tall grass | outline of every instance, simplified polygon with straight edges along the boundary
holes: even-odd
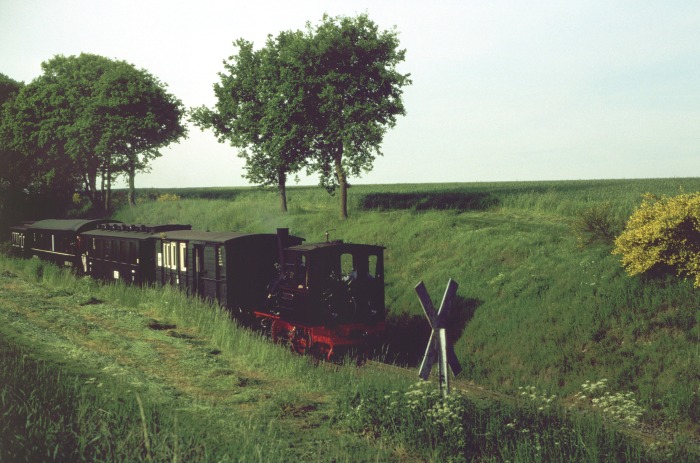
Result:
[[[412,288],[422,279],[437,302],[449,278],[460,283],[451,335],[456,340],[456,351],[465,369],[463,376],[494,389],[514,394],[518,386],[532,385],[558,391],[562,396],[573,394],[584,381],[608,377],[617,390],[634,390],[650,412],[644,418],[650,421],[688,421],[696,427],[700,422],[700,357],[696,346],[700,337],[699,294],[688,283],[677,279],[656,280],[626,277],[608,245],[596,243],[582,247],[571,227],[583,210],[606,203],[612,221],[623,224],[647,192],[671,195],[700,189],[700,178],[678,179],[357,186],[350,189],[350,220],[337,220],[337,199],[315,188],[289,188],[289,214],[278,213],[276,193],[243,188],[225,199],[203,200],[188,196],[187,190],[172,190],[184,199],[169,203],[146,202],[134,208],[120,210],[116,217],[127,222],[186,222],[198,229],[270,232],[277,227],[289,227],[293,233],[314,241],[324,240],[324,231],[331,230],[331,238],[386,245],[386,295],[392,328],[389,339],[406,349],[407,339],[414,339],[413,355],[403,355],[403,361],[416,362],[426,342],[422,311]],[[452,207],[431,209],[429,204],[446,204]]]
[[[235,423],[237,439],[227,439],[225,434],[193,415],[152,400],[142,400],[132,386],[113,382],[109,383],[32,358],[33,352],[18,347],[0,336],[0,371],[3,375],[0,392],[0,460],[9,462],[66,461],[89,461],[93,462],[138,461],[173,462],[182,461],[260,461],[260,437],[270,432],[266,425],[244,420]],[[285,461],[283,445],[273,439],[265,439],[265,461]]]
[[[529,392],[526,399],[513,401],[487,402],[472,399],[456,391],[445,398],[430,383],[420,382],[407,388],[379,391],[366,390],[358,391],[352,401],[340,403],[338,414],[355,432],[384,438],[399,445],[422,449],[422,453],[431,461],[546,462],[634,462],[695,461],[698,455],[690,451],[685,444],[679,442],[669,446],[644,446],[607,424],[597,415],[574,413],[544,397]]]
[[[34,259],[23,261],[0,257],[3,279],[34,282],[21,292],[24,302],[40,306],[47,295],[53,300],[61,298],[75,302],[65,308],[48,331],[42,331],[26,318],[0,313],[1,318],[22,319],[20,325],[0,330],[0,374],[3,380],[0,390],[0,415],[7,418],[0,426],[0,461],[287,461],[291,458],[306,458],[312,461],[341,461],[385,459],[386,451],[346,438],[332,440],[321,432],[316,440],[318,448],[311,449],[281,423],[280,410],[300,405],[310,393],[318,396],[357,383],[361,373],[352,368],[339,369],[337,376],[235,324],[226,311],[171,288],[139,288],[118,283],[103,285]],[[211,401],[198,395],[190,396],[153,372],[160,359],[147,345],[153,342],[163,344],[153,334],[154,326],[171,326],[197,335],[195,340],[183,335],[186,354],[182,361],[207,382],[211,395],[227,399]],[[80,324],[74,311],[81,311],[92,320],[107,319],[139,334],[122,339],[95,324],[83,337],[89,337],[93,346],[117,346],[123,350],[118,361],[95,352],[64,356],[65,351],[78,352],[80,347],[66,348],[72,335],[64,334]],[[256,380],[244,377],[246,373],[285,384],[276,396],[270,396],[270,385],[256,392]],[[211,368],[212,351],[236,364],[243,373]],[[49,306],[34,316],[52,322]],[[238,411],[236,396],[252,404]],[[239,388],[231,390],[228,375],[238,379]],[[210,368],[212,373],[202,375],[198,370]],[[224,380],[217,384],[218,373]]]
[[[88,364],[77,365],[65,360],[59,365],[34,358],[41,345],[29,351],[0,336],[0,367],[4,380],[0,393],[0,411],[6,419],[0,425],[0,459],[16,461],[288,461],[294,437],[280,432],[274,421],[280,410],[300,408],[309,392],[331,394],[337,406],[330,416],[338,434],[344,428],[377,440],[382,448],[403,448],[422,459],[436,461],[662,461],[672,455],[675,461],[695,461],[696,456],[681,444],[652,451],[603,422],[599,415],[572,413],[555,404],[546,404],[533,393],[530,400],[480,401],[455,392],[445,401],[427,382],[415,387],[407,377],[351,367],[315,365],[236,326],[225,311],[170,288],[137,288],[118,284],[102,285],[38,261],[1,260],[5,278],[28,278],[55,294],[72,295],[88,304],[97,300],[120,309],[124,324],[145,314],[192,331],[247,367],[272,374],[288,386],[261,406],[271,414],[248,419],[223,408],[213,416],[202,403],[187,407],[164,396],[159,388],[139,387],[132,382],[91,371]],[[385,451],[373,451],[342,442],[306,457],[312,461],[399,460],[401,453],[391,456]]]

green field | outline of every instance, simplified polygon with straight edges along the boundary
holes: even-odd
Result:
[[[279,213],[275,193],[241,188],[142,190],[138,206],[119,209],[113,217],[131,223],[190,223],[196,230],[270,232],[281,226],[310,241],[321,241],[328,229],[332,238],[386,246],[386,289],[390,331],[384,357],[414,367],[426,344],[427,326],[413,288],[422,279],[437,303],[450,277],[460,284],[450,335],[464,371],[459,378],[508,397],[513,401],[456,396],[450,404],[455,417],[433,413],[439,402],[431,393],[411,389],[412,379],[367,368],[315,366],[236,328],[214,309],[161,289],[138,290],[119,286],[102,287],[37,263],[3,260],[2,321],[5,345],[32,353],[32,365],[52,384],[68,384],[53,395],[77,401],[115,365],[124,368],[124,380],[109,391],[122,398],[123,408],[105,413],[127,423],[119,440],[131,453],[87,452],[89,436],[76,437],[73,455],[138,458],[162,461],[284,461],[291,456],[316,461],[444,461],[448,456],[457,461],[664,461],[672,451],[675,461],[693,461],[700,430],[700,295],[689,282],[671,278],[630,278],[623,272],[609,242],[594,234],[582,234],[576,224],[591,210],[604,211],[612,228],[619,232],[646,192],[671,195],[700,190],[700,179],[587,181],[355,186],[350,191],[350,220],[337,219],[337,199],[316,188],[290,188],[288,214]],[[24,367],[8,361],[5,369],[21,384]],[[454,431],[446,443],[431,433],[451,424]],[[218,423],[209,435],[200,431],[205,423]],[[53,444],[40,443],[37,452],[50,452]],[[82,427],[99,429],[98,417]],[[145,446],[144,433],[154,439],[149,451]],[[107,440],[97,431],[93,447]],[[619,407],[604,411],[604,400]],[[243,439],[220,439],[221,435],[237,435]]]

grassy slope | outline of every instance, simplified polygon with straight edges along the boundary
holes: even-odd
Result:
[[[0,461],[184,461],[313,461],[394,460],[391,450],[331,426],[330,420],[340,392],[372,372],[348,368],[332,374],[233,325],[225,315],[176,291],[100,285],[35,261],[7,261],[0,256],[0,369],[4,377],[0,384]],[[381,385],[387,381],[379,377],[374,381]],[[150,437],[144,439],[144,426]]]
[[[351,188],[350,220],[338,220],[336,200],[317,188],[291,188],[289,214],[278,213],[276,195],[251,189],[167,190],[182,195],[179,201],[165,202],[147,201],[132,209],[122,208],[115,217],[128,222],[166,222],[191,223],[197,229],[271,232],[276,227],[290,227],[292,232],[313,241],[323,239],[325,230],[333,229],[332,238],[386,245],[387,303],[396,332],[391,338],[401,351],[422,352],[426,328],[412,287],[422,279],[437,304],[449,277],[460,283],[453,335],[458,356],[465,367],[464,377],[496,390],[513,393],[521,386],[530,386],[571,397],[584,381],[608,378],[611,391],[634,391],[648,411],[646,420],[682,423],[697,428],[700,417],[699,293],[683,281],[645,281],[625,276],[608,245],[579,246],[569,225],[584,208],[608,202],[612,205],[611,215],[622,223],[640,202],[642,193],[669,194],[700,190],[700,179],[601,181],[359,186]],[[384,209],[367,209],[368,205],[395,205]],[[447,210],[430,209],[447,204],[454,206]]]

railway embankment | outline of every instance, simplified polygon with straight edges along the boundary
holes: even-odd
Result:
[[[676,461],[692,461],[694,444],[690,437],[635,436],[593,415],[547,409],[525,398],[495,393],[461,381],[451,403],[438,400],[433,389],[416,386],[416,378],[404,369],[373,364],[361,367],[314,363],[237,326],[220,310],[169,288],[142,288],[100,284],[35,260],[21,261],[0,257],[0,347],[4,381],[1,394],[4,419],[0,432],[0,450],[15,460],[70,460],[239,461],[287,461],[301,457],[309,461],[392,461],[497,460],[509,455],[525,454],[530,462],[544,455],[566,457],[571,461],[623,461],[627,458],[661,462],[671,454]],[[447,434],[445,424],[453,425]]]

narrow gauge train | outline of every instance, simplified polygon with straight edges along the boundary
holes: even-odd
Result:
[[[269,331],[274,341],[287,343],[298,353],[312,352],[328,359],[344,355],[347,351],[364,351],[380,341],[385,327],[383,246],[330,241],[313,244],[303,244],[304,239],[289,234],[288,229],[278,229],[276,234],[195,231],[188,225],[131,225],[109,220],[40,220],[11,227],[11,242],[14,253],[24,257],[34,256],[74,268],[78,273],[104,280],[120,280],[133,284],[173,285],[205,299],[217,301],[243,323],[262,327]]]

